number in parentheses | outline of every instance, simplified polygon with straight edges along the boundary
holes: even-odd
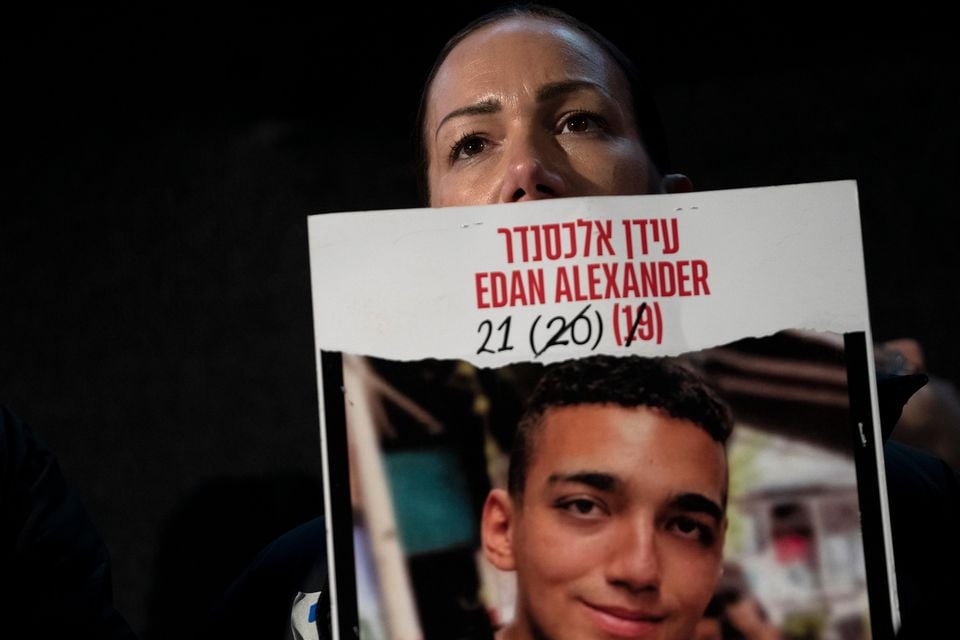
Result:
[[[560,327],[547,341],[541,350],[536,349],[533,338],[536,325],[540,318],[538,315],[531,329],[530,340],[531,348],[536,356],[540,356],[550,348],[554,346],[564,346],[569,344],[570,340],[562,338],[567,332],[577,345],[587,342],[592,334],[592,325],[586,315],[591,305],[587,304],[569,323],[560,315],[552,317],[547,324],[547,330],[558,321],[562,324]],[[588,328],[587,338],[581,341],[574,339],[572,328],[578,320],[586,320]]]

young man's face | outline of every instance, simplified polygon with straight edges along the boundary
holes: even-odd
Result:
[[[522,499],[513,500],[502,492],[490,494],[484,515],[484,546],[489,559],[501,569],[516,570],[518,585],[517,615],[505,638],[564,639],[616,638],[689,640],[713,592],[721,570],[727,472],[724,448],[698,426],[646,407],[626,408],[610,405],[579,405],[548,409],[535,440]]]

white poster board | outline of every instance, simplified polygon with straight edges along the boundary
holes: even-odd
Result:
[[[730,485],[724,558],[730,579],[757,599],[767,618],[781,628],[845,629],[849,637],[882,638],[898,625],[856,185],[853,181],[665,195],[554,199],[507,205],[324,214],[308,217],[311,274],[325,472],[333,638],[465,638],[485,624],[508,624],[515,614],[513,575],[490,567],[479,547],[478,526],[485,491],[504,485],[512,433],[522,404],[546,365],[600,355],[678,358],[701,372],[733,408],[735,428],[726,450]]]

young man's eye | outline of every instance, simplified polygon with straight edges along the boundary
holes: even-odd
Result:
[[[463,160],[477,155],[483,152],[487,147],[487,141],[478,135],[471,133],[459,138],[452,146],[450,156],[451,161]]]
[[[681,516],[672,520],[669,526],[673,531],[683,538],[696,541],[707,547],[712,546],[715,536],[712,527],[700,522],[693,518]]]
[[[581,517],[592,518],[601,517],[605,512],[603,506],[593,499],[583,498],[575,498],[571,499],[561,500],[557,502],[557,506],[560,510],[565,511],[575,516]]]

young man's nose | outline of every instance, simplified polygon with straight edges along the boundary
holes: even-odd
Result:
[[[608,582],[635,593],[647,590],[658,590],[661,577],[661,561],[655,529],[651,523],[623,523],[616,542],[609,552],[606,569]]]
[[[565,196],[566,187],[562,175],[551,156],[550,142],[533,139],[516,140],[510,147],[506,160],[505,174],[498,199],[499,203],[526,201]]]

